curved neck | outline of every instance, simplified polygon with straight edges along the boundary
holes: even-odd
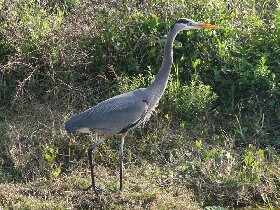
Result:
[[[164,56],[163,60],[162,65],[155,79],[149,88],[152,92],[155,92],[155,94],[158,98],[159,100],[162,95],[168,82],[169,77],[173,61],[173,43],[175,39],[175,38],[179,31],[174,30],[171,29],[168,34],[167,37],[167,39],[164,48]]]

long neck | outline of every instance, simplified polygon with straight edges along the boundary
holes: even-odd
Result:
[[[157,102],[161,97],[162,96],[166,86],[168,82],[169,77],[173,61],[173,43],[178,32],[179,31],[173,30],[171,29],[168,34],[166,42],[164,48],[164,56],[163,60],[162,65],[155,79],[152,84],[148,87],[152,93],[152,95],[156,98]]]

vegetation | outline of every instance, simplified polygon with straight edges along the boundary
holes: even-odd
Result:
[[[0,190],[0,209],[85,209],[94,208],[117,209],[225,209],[240,208],[279,209],[280,94],[280,2],[276,0],[244,1],[201,0],[197,1],[102,1],[72,0],[56,1],[6,0],[0,2]],[[118,159],[119,137],[114,137],[95,150],[94,159],[96,163],[97,184],[103,192],[98,200],[91,191],[83,191],[90,183],[89,168],[86,151],[87,147],[98,138],[98,134],[86,135],[82,134],[68,135],[64,128],[64,122],[72,115],[117,94],[140,87],[146,87],[151,83],[161,64],[165,37],[170,26],[179,16],[221,26],[216,30],[185,31],[178,36],[174,45],[174,65],[168,87],[154,115],[146,125],[129,133],[125,143],[125,175],[123,192],[118,191]]]

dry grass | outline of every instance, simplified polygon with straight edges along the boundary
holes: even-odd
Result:
[[[98,166],[96,170],[97,176],[97,182],[102,191],[100,198],[97,198],[92,191],[85,192],[83,191],[89,184],[89,175],[87,169],[81,169],[67,174],[63,174],[57,179],[51,181],[41,178],[25,183],[11,184],[1,184],[0,187],[1,192],[0,196],[3,207],[18,209],[64,209],[69,208],[74,209],[88,208],[124,209],[199,209],[198,205],[193,199],[192,193],[184,187],[173,183],[168,185],[160,183],[159,177],[155,176],[153,172],[162,170],[155,166],[146,164],[142,167],[126,167],[124,183],[125,187],[123,192],[120,192],[117,185],[118,181],[117,171],[108,171],[108,168]]]
[[[2,166],[1,171],[2,183],[0,187],[0,197],[2,208],[25,209],[64,209],[68,208],[75,209],[86,208],[129,209],[199,209],[205,206],[242,206],[255,205],[253,201],[263,202],[265,198],[269,204],[277,199],[277,191],[275,184],[280,181],[278,174],[275,170],[276,162],[272,162],[270,167],[264,166],[260,181],[254,182],[244,180],[245,173],[240,169],[234,169],[232,161],[238,163],[243,157],[228,146],[227,151],[219,145],[214,146],[220,156],[222,164],[218,164],[215,159],[203,160],[203,152],[197,150],[194,142],[182,135],[183,129],[178,133],[174,130],[166,129],[167,124],[154,117],[147,127],[157,127],[161,129],[139,129],[127,138],[125,149],[125,167],[124,192],[118,192],[118,144],[119,140],[115,138],[104,144],[95,151],[97,184],[103,192],[98,200],[91,191],[86,192],[82,191],[90,184],[90,176],[87,162],[86,149],[91,138],[84,135],[68,136],[65,131],[63,123],[67,117],[66,111],[57,111],[54,107],[36,103],[31,106],[29,102],[28,107],[22,104],[19,116],[7,114],[6,122],[2,125],[1,130],[5,135],[1,139],[1,145],[6,148],[1,153]],[[45,156],[49,151],[49,147],[59,150],[53,162],[48,162]],[[58,167],[62,172],[56,177],[53,173]],[[205,143],[204,147],[209,147]]]
[[[279,209],[279,123],[279,76],[276,72],[278,68],[278,32],[271,26],[278,21],[273,11],[277,8],[276,2],[236,1],[194,2],[146,1],[132,1],[124,3],[113,1],[97,2],[72,0],[47,5],[49,1],[32,2],[10,1],[0,2],[0,9],[4,9],[0,16],[0,172],[0,209],[193,209],[218,210],[238,208],[251,209]],[[63,123],[72,115],[118,93],[144,86],[150,83],[161,62],[162,42],[168,28],[176,18],[186,16],[197,20],[218,23],[221,27],[215,34],[209,31],[187,32],[187,36],[178,36],[174,62],[177,68],[157,112],[145,126],[130,133],[125,142],[125,175],[123,192],[118,191],[118,157],[119,139],[115,137],[98,147],[95,153],[97,183],[103,192],[98,200],[91,191],[82,191],[91,183],[86,151],[88,146],[97,139],[99,135],[67,134]],[[200,64],[193,64],[200,59]]]

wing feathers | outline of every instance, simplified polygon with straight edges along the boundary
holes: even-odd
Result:
[[[136,123],[142,117],[145,112],[147,108],[147,103],[145,103],[141,96],[144,94],[138,94],[140,89],[130,92],[129,93],[117,96],[102,102],[91,108],[81,113],[76,115],[69,119],[66,123],[66,127],[67,131],[72,132],[77,131],[82,128],[86,128],[92,130],[98,130],[102,132],[108,132],[117,133],[128,126]]]

